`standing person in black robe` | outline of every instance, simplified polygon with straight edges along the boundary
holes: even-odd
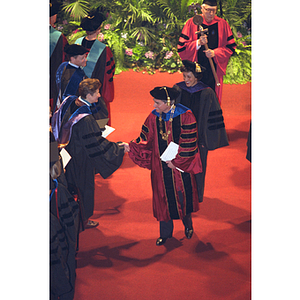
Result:
[[[69,57],[69,61],[61,64],[57,70],[56,75],[56,81],[58,93],[57,98],[56,105],[59,107],[62,102],[66,97],[70,95],[74,95],[79,96],[78,87],[81,81],[87,77],[84,72],[82,68],[86,67],[87,61],[86,55],[89,51],[85,47],[75,44],[65,46],[65,51]],[[99,120],[108,118],[108,111],[105,103],[103,98],[99,97],[97,102],[91,106],[91,110],[95,119]]]
[[[78,89],[79,83],[87,77],[82,69],[86,64],[86,58],[88,51],[87,49],[79,45],[74,44],[72,45],[68,45],[65,47],[65,51],[68,56],[68,61],[61,63],[56,72],[56,81],[58,94],[55,99],[54,104],[58,108],[66,96],[75,95],[79,96]]]
[[[205,68],[196,63],[187,60],[183,60],[183,65],[180,69],[183,74],[184,81],[178,83],[174,86],[180,91],[180,95],[177,99],[178,102],[191,109],[197,120],[198,134],[198,143],[202,164],[203,172],[196,175],[198,190],[199,202],[203,201],[204,188],[207,163],[207,158],[208,150],[212,150],[229,145],[227,135],[225,130],[225,126],[221,108],[217,97],[214,91],[204,83],[200,81]]]
[[[66,181],[63,170],[61,158],[58,152],[58,147],[50,127],[50,213],[50,298],[52,300],[72,300],[74,296],[75,281],[76,273],[75,274],[76,264],[75,256],[76,254],[77,240],[79,217],[79,209],[78,204],[69,192],[66,185]]]
[[[52,118],[52,128],[55,138],[58,142],[61,148],[65,148],[72,158],[66,167],[66,177],[69,187],[75,187],[83,206],[83,215],[86,227],[95,227],[99,223],[88,219],[93,215],[94,207],[94,175],[98,173],[105,179],[118,169],[122,163],[125,150],[124,143],[113,143],[102,137],[102,133],[98,124],[93,115],[90,107],[93,103],[97,102],[100,95],[99,91],[101,84],[98,79],[94,79],[86,78],[79,85],[79,97],[75,96],[69,96],[65,99],[60,107],[55,113]]]
[[[102,23],[105,19],[102,13],[96,12],[91,12],[88,16],[82,19],[81,24],[82,29],[86,31],[87,36],[77,39],[75,43],[83,46],[89,50],[89,53],[87,59],[87,64],[83,69],[88,78],[97,78],[101,82],[102,86],[100,92],[103,98],[107,108],[109,120],[107,124],[111,126],[111,115],[110,104],[114,98],[114,83],[113,79],[115,70],[115,64],[112,52],[110,48],[105,44],[101,42],[97,39],[101,29]]]
[[[49,44],[50,48],[49,52],[50,58],[50,66],[49,68],[50,72],[49,81],[50,79],[49,88],[50,96],[49,94],[50,105],[52,112],[55,106],[53,102],[57,101],[56,100],[57,92],[55,78],[57,69],[61,63],[67,60],[66,54],[64,51],[65,46],[69,44],[68,43],[66,37],[59,31],[54,28],[58,11],[59,13],[60,5],[57,0],[50,0],[50,7],[49,11],[50,15],[49,22],[50,23],[49,30],[50,30],[49,35],[49,40],[50,38]]]

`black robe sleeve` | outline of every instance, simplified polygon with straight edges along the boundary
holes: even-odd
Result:
[[[223,114],[217,97],[214,91],[210,88],[206,88],[191,94],[175,85],[174,87],[181,93],[176,100],[176,103],[181,103],[191,109],[196,118],[198,127],[198,142],[199,146],[204,145],[208,150],[212,150],[229,145],[224,122]]]
[[[56,193],[53,194],[50,203],[50,271],[51,293],[57,297],[64,295],[64,299],[73,299],[75,290],[76,264],[76,252],[79,215],[78,216],[79,210],[78,204],[73,198],[64,184],[60,183],[62,177],[64,177],[62,172],[62,176],[58,177],[57,196],[56,198]]]
[[[199,134],[202,138],[202,142],[207,146],[208,150],[212,150],[229,145],[227,136],[225,128],[224,120],[222,111],[215,93],[212,89],[208,88],[201,91],[201,103],[199,112],[200,114],[198,120],[200,120],[198,125],[199,129]]]
[[[99,173],[103,178],[107,178],[109,176],[119,168],[122,163],[124,154],[124,146],[119,146],[117,143],[111,142],[106,139],[102,137],[102,133],[98,125],[93,116],[87,116],[81,121],[83,121],[80,127],[80,142],[83,146],[88,157],[88,158],[92,160],[95,167],[95,173]]]

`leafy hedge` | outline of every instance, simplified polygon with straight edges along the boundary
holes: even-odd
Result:
[[[157,71],[177,72],[181,65],[181,60],[177,52],[177,43],[183,27],[186,21],[194,15],[193,11],[189,11],[189,6],[192,2],[202,4],[202,0],[198,1],[162,0],[99,0],[72,0],[63,2],[63,8],[58,15],[57,29],[64,33],[71,44],[86,33],[80,27],[80,21],[90,10],[99,9],[106,17],[99,35],[98,39],[106,44],[112,49],[116,65],[116,74],[129,68],[139,71],[145,71],[151,74]],[[251,80],[251,37],[250,33],[251,13],[251,2],[247,0],[238,1],[234,0],[222,1],[223,18],[227,20],[231,27],[237,44],[236,53],[230,57],[224,83],[245,83]],[[220,9],[217,14],[220,16]]]

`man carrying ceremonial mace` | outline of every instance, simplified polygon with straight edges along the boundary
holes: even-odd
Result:
[[[235,52],[236,44],[232,32],[228,23],[223,19],[217,16],[216,17],[217,7],[217,0],[204,0],[201,6],[201,15],[197,14],[197,8],[199,4],[192,4],[190,7],[195,11],[195,16],[187,21],[180,36],[177,48],[178,48],[178,52],[182,60],[189,60],[198,63],[206,68],[206,71],[203,75],[202,81],[210,87],[216,92],[219,102],[221,105],[223,82],[223,77],[226,73],[226,69],[230,56]]]

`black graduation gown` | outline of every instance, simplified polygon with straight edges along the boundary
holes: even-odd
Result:
[[[76,267],[75,257],[76,253],[78,228],[79,224],[79,206],[67,189],[65,176],[63,172],[57,179],[57,187],[55,187],[54,181],[50,179],[50,189],[52,192],[50,198],[50,282],[50,289],[51,299],[72,300],[74,296],[75,280],[76,275],[75,271]],[[57,144],[51,131],[50,132],[50,145],[54,144],[50,149],[50,154],[53,152],[57,152],[57,159],[58,157],[58,150],[55,144]],[[51,158],[55,157],[55,154],[50,156],[50,168],[54,161]],[[61,164],[61,159],[57,162]]]
[[[111,115],[110,102],[112,102],[114,98],[114,84],[113,79],[115,71],[115,63],[113,57],[112,51],[109,47],[105,46],[105,47],[98,58],[91,75],[90,78],[98,78],[102,85],[100,89],[100,93],[103,99],[107,109],[108,113],[108,119],[109,117],[108,125],[112,126],[111,125]],[[95,41],[95,40],[90,41],[83,37],[82,42],[82,46],[86,48],[90,51]],[[100,106],[101,102],[99,100],[96,106]]]
[[[186,89],[179,88],[177,83],[177,89],[179,89],[181,93],[177,101],[178,102],[191,109],[196,118],[198,126],[198,142],[199,146],[203,145],[209,150],[214,150],[221,147],[229,145],[227,136],[225,128],[224,119],[222,114],[222,110],[219,103],[215,93],[211,88],[207,87],[196,91],[197,92],[190,93],[188,88]]]
[[[61,81],[61,94],[62,96],[65,92],[70,80],[75,72],[76,70],[82,74],[82,80],[86,78],[84,71],[80,68],[78,69],[75,67],[69,64],[67,64],[62,74]],[[76,92],[70,93],[65,96],[71,95],[75,95],[79,96],[78,87],[77,88]]]
[[[105,89],[108,91],[103,92],[104,85],[106,85],[108,81],[109,83],[113,82],[113,78],[115,70],[115,65],[113,57],[109,48],[106,46],[99,57],[97,61],[91,76],[91,78],[97,78],[102,84],[101,88],[100,89],[100,93],[106,101],[111,102],[113,97],[114,92],[110,90],[113,89],[113,85]],[[82,46],[86,48],[90,51],[95,41],[95,40],[90,41],[85,38],[82,41]],[[108,53],[106,52],[109,51]]]
[[[66,90],[69,83],[75,71],[79,72],[78,76],[82,75],[82,80],[86,79],[87,78],[84,72],[81,68],[79,69],[69,64],[67,64],[64,68],[64,69],[61,76],[61,97],[62,95],[61,103],[67,96],[72,95],[80,96],[79,95],[78,88],[79,84],[79,82],[75,92],[75,85],[73,80],[71,87],[73,88],[69,89],[68,87],[68,91],[66,94]],[[104,119],[108,118],[108,111],[104,100],[103,97],[99,97],[97,102],[96,105],[91,108],[93,115],[96,120]],[[54,102],[55,104],[53,111],[53,113],[55,112],[56,108],[56,100],[58,96],[59,92],[59,88],[57,84],[57,94]]]
[[[94,205],[94,176],[97,172],[104,178],[108,177],[119,168],[122,163],[124,154],[124,146],[119,146],[117,143],[111,142],[102,137],[102,133],[93,115],[88,115],[73,126],[70,140],[68,144],[65,148],[71,156],[72,158],[66,167],[66,177],[69,187],[75,186],[82,202],[84,211],[83,214],[85,220],[86,220],[93,215]],[[71,104],[63,119],[68,119],[74,109]]]
[[[217,97],[215,93],[212,89],[201,82],[198,82],[197,85],[191,88],[186,87],[184,81],[176,84],[175,88],[180,91],[180,94],[176,101],[191,109],[197,121],[198,133],[198,144],[202,165],[203,172],[196,175],[195,176],[197,183],[199,203],[203,201],[207,160],[208,150],[212,150],[229,145],[221,108]]]
[[[55,192],[51,198],[50,213],[50,281],[51,299],[59,299],[72,300],[74,296],[76,271],[75,273],[76,265],[76,261],[75,261],[79,218],[78,214],[79,210],[78,204],[70,194],[64,184],[58,183],[57,192],[57,198]]]

